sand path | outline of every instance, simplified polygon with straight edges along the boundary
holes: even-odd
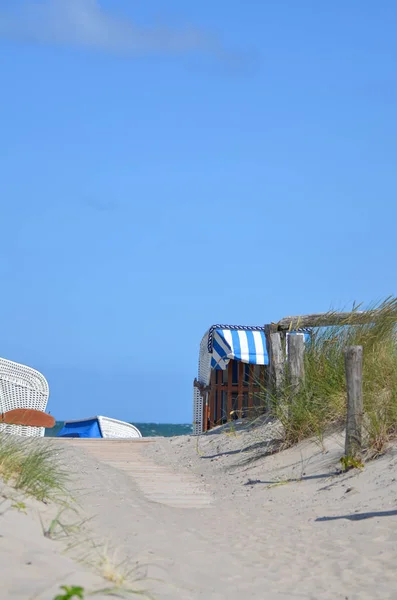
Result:
[[[149,502],[154,502],[177,508],[193,508],[197,509],[209,506],[212,500],[211,496],[204,488],[196,476],[174,472],[146,457],[142,452],[142,445],[150,443],[143,440],[132,441],[118,440],[67,440],[66,443],[70,446],[72,445],[95,457],[100,462],[121,471],[132,478]]]
[[[109,539],[120,555],[147,567],[147,576],[161,581],[148,581],[147,586],[158,600],[178,599],[195,600],[201,598],[217,600],[248,598],[334,600],[397,599],[397,482],[397,457],[393,454],[368,465],[363,472],[337,476],[333,474],[342,449],[331,442],[326,454],[311,443],[247,464],[246,455],[221,449],[208,439],[200,455],[195,451],[193,439],[185,437],[179,440],[158,439],[152,442],[74,441],[62,442],[66,460],[75,475],[75,485],[86,513],[95,516],[91,524],[99,537]],[[300,481],[284,483],[290,477]]]

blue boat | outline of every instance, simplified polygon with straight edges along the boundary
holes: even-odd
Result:
[[[85,419],[69,421],[65,421],[64,425],[56,437],[71,438],[93,438],[116,439],[136,439],[142,437],[141,432],[132,424],[107,417],[100,416],[97,416]]]

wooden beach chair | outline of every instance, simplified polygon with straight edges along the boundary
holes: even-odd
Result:
[[[0,357],[0,432],[23,436],[35,437],[44,436],[45,427],[52,427],[53,418],[45,413],[49,395],[49,387],[44,375],[32,368]]]

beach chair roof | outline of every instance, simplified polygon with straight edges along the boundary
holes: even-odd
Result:
[[[266,365],[269,363],[264,328],[265,327],[255,326],[212,325],[207,334],[207,349],[211,357],[211,368],[224,370],[231,359],[240,361],[247,364]]]

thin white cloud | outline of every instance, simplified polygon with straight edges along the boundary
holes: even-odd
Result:
[[[124,18],[103,8],[98,0],[31,0],[13,1],[13,8],[8,10],[0,10],[0,36],[18,40],[85,48],[100,51],[131,55],[154,53],[182,53],[198,51],[222,53],[218,43],[201,31],[193,29],[180,29],[165,27],[145,27],[136,24],[129,18]]]

